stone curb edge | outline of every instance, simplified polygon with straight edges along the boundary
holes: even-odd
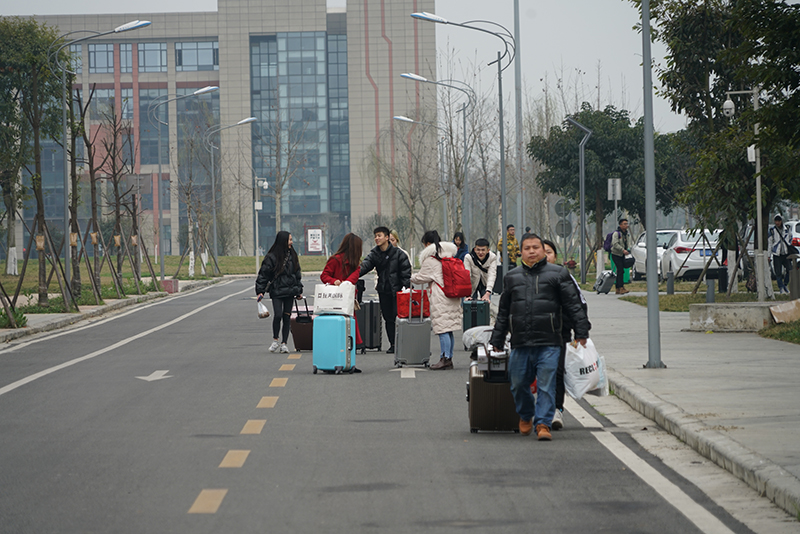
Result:
[[[616,371],[609,369],[609,384],[615,395],[641,414],[650,419],[699,453],[745,482],[762,496],[766,497],[794,517],[800,512],[800,480],[776,464],[738,443],[729,437],[713,429],[675,405],[662,399],[646,388]]]
[[[89,311],[77,313],[39,326],[28,328],[27,327],[0,333],[0,343],[5,343],[17,339],[59,329],[89,318],[97,317],[109,312],[159,298],[165,298],[171,295],[165,292],[154,292],[142,295],[133,295],[112,304],[104,305]],[[186,285],[178,294],[217,283],[224,279],[205,280],[191,283]]]

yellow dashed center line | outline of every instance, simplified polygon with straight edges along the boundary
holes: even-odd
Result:
[[[240,433],[243,434],[260,434],[264,427],[267,420],[248,420]]]
[[[299,359],[301,358],[301,354],[297,353],[298,354],[290,354],[288,357],[288,359],[293,360]]]
[[[244,464],[250,452],[249,450],[229,450],[218,467],[223,468],[241,468]]]
[[[216,513],[220,506],[228,491],[227,489],[206,489],[201,491],[188,513],[193,514],[211,514]]]
[[[295,369],[296,364],[282,364],[279,370],[282,371],[291,371]]]
[[[275,396],[266,396],[262,398],[256,408],[271,408],[275,407],[279,397]]]
[[[271,382],[269,386],[270,387],[285,387],[287,383],[288,379],[289,378],[274,378]]]

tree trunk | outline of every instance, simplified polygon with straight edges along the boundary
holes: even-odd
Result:
[[[71,147],[71,186],[72,194],[70,198],[70,218],[71,220],[69,232],[73,233],[80,237],[80,230],[77,217],[78,205],[78,182],[76,154],[77,138],[73,131],[70,137]],[[72,260],[71,281],[72,295],[77,300],[81,297],[81,280],[80,259],[78,253],[78,247],[72,247],[69,233],[65,231],[65,249],[69,254],[65,253],[65,262]],[[74,125],[74,117],[72,109],[70,109],[70,119]]]
[[[4,202],[8,216],[6,235],[7,252],[6,275],[18,275],[17,262],[16,239],[16,188],[12,185],[4,195]]]
[[[38,96],[38,78],[33,81],[32,88],[32,129],[34,145],[34,155],[35,175],[33,179],[34,195],[36,199],[37,211],[36,215],[38,232],[44,235],[45,221],[45,210],[42,189],[42,170],[40,137],[41,133],[41,111]],[[49,306],[48,297],[46,255],[45,250],[39,250],[38,255],[38,292],[39,306]]]
[[[275,222],[276,220],[276,235],[281,229],[281,219],[282,197],[282,187],[276,187],[275,201],[276,211]]]

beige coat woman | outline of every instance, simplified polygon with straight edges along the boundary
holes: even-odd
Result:
[[[416,284],[427,284],[430,289],[429,297],[431,310],[432,329],[435,334],[439,334],[460,330],[462,326],[462,310],[460,298],[450,298],[446,296],[440,286],[444,283],[443,279],[441,262],[434,257],[435,251],[435,245],[431,244],[422,250],[419,256],[420,264],[420,270],[411,276],[411,283]],[[441,250],[439,257],[455,257],[458,248],[452,243],[448,242],[440,242]]]

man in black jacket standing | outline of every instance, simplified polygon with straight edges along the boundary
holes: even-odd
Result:
[[[551,440],[550,426],[555,410],[556,373],[562,339],[562,313],[570,318],[574,327],[576,341],[585,346],[590,326],[576,287],[565,268],[561,266],[547,263],[544,247],[541,238],[535,234],[529,233],[522,237],[522,267],[509,272],[505,279],[505,287],[500,300],[498,313],[491,339],[492,346],[498,350],[503,347],[507,332],[511,331],[511,353],[509,363],[509,374],[512,392],[520,419],[519,426],[521,435],[529,435],[535,426],[539,440]],[[535,407],[530,386],[534,379],[538,380],[538,396]]]
[[[396,293],[404,288],[410,287],[411,267],[408,256],[400,249],[391,245],[389,241],[390,230],[382,226],[373,230],[376,245],[362,262],[359,277],[364,275],[375,269],[378,275],[377,290],[382,314],[385,321],[387,336],[391,345],[386,353],[394,353],[395,335],[395,324],[397,313],[397,306]]]

